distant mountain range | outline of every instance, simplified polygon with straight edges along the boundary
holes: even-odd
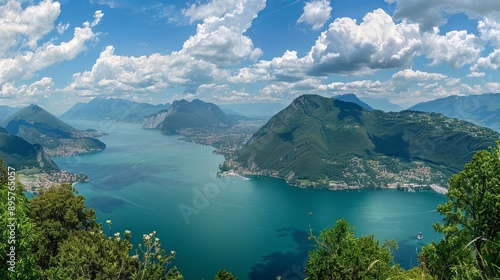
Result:
[[[155,113],[161,110],[168,109],[170,104],[166,104],[154,105],[146,103],[139,103],[123,99],[111,98],[105,98],[97,97],[86,103],[79,102],[66,112],[60,116],[63,119],[76,119],[99,120],[104,120],[108,119],[125,122],[140,123],[143,121],[144,117]]]
[[[225,113],[215,104],[201,101],[201,100],[196,99],[191,102],[183,100],[174,101],[168,110],[163,110],[155,114],[145,117],[143,123],[143,128],[154,129],[160,129],[163,134],[177,134],[186,129],[195,129],[210,130],[232,126],[238,122],[236,119],[229,116]]]
[[[489,94],[462,96],[451,96],[417,104],[409,108],[409,110],[440,113],[448,117],[470,121],[478,125],[485,126],[500,131],[500,93],[489,93]]]
[[[42,146],[47,154],[51,156],[65,156],[93,152],[102,151],[106,145],[93,137],[103,135],[91,130],[84,131],[75,129],[40,107],[33,104],[18,111],[6,119],[2,125],[10,134],[21,137],[31,144],[38,144]]]
[[[21,109],[4,105],[0,105],[0,123],[6,119],[8,117],[19,110]]]
[[[236,161],[251,171],[266,171],[292,182],[306,180],[330,182],[368,186],[377,186],[397,182],[396,177],[403,177],[413,182],[436,182],[445,183],[450,175],[462,169],[475,152],[494,146],[500,135],[493,130],[477,126],[471,123],[445,117],[440,114],[408,111],[386,113],[379,110],[367,110],[354,103],[313,95],[303,95],[296,99],[286,108],[274,116],[259,130],[254,134],[241,151]]]
[[[0,158],[2,158],[4,162],[4,166],[9,166],[18,170],[26,168],[39,168],[45,171],[58,171],[59,169],[55,163],[48,156],[40,145],[36,144],[33,145],[29,143],[22,138],[11,134],[4,128],[0,127]]]

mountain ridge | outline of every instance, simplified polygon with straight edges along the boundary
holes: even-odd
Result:
[[[486,126],[493,129],[500,131],[500,93],[486,93],[486,94],[463,96],[454,95],[447,97],[419,103],[409,108],[409,110],[440,113],[448,117],[466,120],[482,126]]]
[[[65,156],[102,151],[106,145],[94,137],[103,135],[90,131],[86,131],[78,130],[67,124],[37,105],[31,104],[7,118],[2,125],[11,134],[21,137],[31,144],[37,144],[41,145],[49,156]]]
[[[143,128],[156,129],[160,129],[163,134],[177,134],[186,129],[197,129],[210,130],[232,126],[238,122],[226,114],[215,104],[206,102],[196,99],[190,102],[186,100],[182,99],[173,102],[169,109],[161,111],[155,114],[145,117],[143,123]]]
[[[253,174],[263,171],[292,182],[309,181],[344,184],[355,184],[388,185],[396,182],[387,178],[379,179],[377,173],[384,168],[394,170],[402,169],[413,170],[421,170],[422,176],[427,176],[425,183],[445,183],[448,176],[462,169],[464,164],[469,161],[475,151],[494,146],[500,135],[490,129],[480,127],[468,122],[447,118],[440,114],[409,111],[386,113],[380,110],[368,111],[356,104],[316,95],[303,95],[294,100],[290,105],[274,116],[250,138],[235,160],[243,169]],[[376,161],[378,168],[369,167]],[[417,182],[423,182],[411,177]]]
[[[147,103],[140,103],[126,99],[114,98],[108,98],[96,97],[87,103],[79,102],[77,103],[71,108],[60,116],[62,119],[77,119],[100,120],[110,119],[118,121],[137,123],[141,123],[144,117],[155,113],[163,109],[167,109],[171,104],[167,104],[154,105]]]

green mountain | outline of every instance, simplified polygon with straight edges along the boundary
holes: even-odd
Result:
[[[146,103],[139,103],[123,99],[107,98],[96,97],[87,103],[83,103],[79,102],[61,116],[62,119],[77,119],[100,120],[104,120],[109,119],[118,121],[140,123],[143,121],[144,117],[155,113],[163,109],[167,109],[170,105],[168,104],[154,105]]]
[[[241,151],[236,161],[248,171],[259,174],[269,174],[286,179],[292,183],[300,183],[308,180],[331,185],[355,185],[365,187],[394,186],[398,183],[445,184],[450,175],[462,169],[476,151],[494,146],[500,135],[493,130],[477,126],[471,123],[445,117],[441,114],[410,111],[397,112],[369,111],[356,104],[314,95],[303,95],[295,100],[286,108],[274,116],[260,129],[254,134]]]
[[[462,96],[451,96],[417,104],[409,108],[411,110],[440,113],[448,117],[470,121],[478,125],[485,126],[500,131],[500,93],[489,93],[489,94]]]
[[[21,137],[28,142],[32,144],[38,144],[42,146],[47,154],[51,156],[65,156],[93,152],[102,151],[106,145],[93,137],[102,135],[89,130],[87,131],[77,130],[46,111],[40,107],[33,104],[20,110],[6,119],[2,125],[11,134]]]
[[[212,130],[220,128],[225,128],[233,125],[237,123],[237,120],[227,115],[216,105],[212,103],[207,103],[197,99],[190,102],[183,100],[174,101],[168,110],[162,110],[156,114],[145,117],[143,123],[143,128],[152,128],[161,129],[162,133],[167,134],[177,134],[186,129],[194,130]]]
[[[40,145],[36,144],[32,145],[20,137],[11,134],[4,128],[0,127],[0,158],[2,158],[5,166],[9,166],[18,170],[26,168],[39,168],[46,171],[59,171],[59,169],[55,163],[51,160]]]

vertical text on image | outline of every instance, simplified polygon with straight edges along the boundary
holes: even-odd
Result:
[[[8,237],[8,241],[9,247],[7,251],[7,263],[9,272],[15,272],[16,260],[16,205],[16,192],[15,194],[16,186],[16,170],[9,166],[8,169],[8,180],[7,209],[7,221]]]

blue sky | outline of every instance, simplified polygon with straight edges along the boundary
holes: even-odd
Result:
[[[183,98],[188,99],[198,98],[218,104],[268,102],[289,102],[299,95],[311,93],[329,96],[346,93],[387,99],[403,106],[451,95],[469,95],[500,91],[500,0],[471,1],[467,0],[272,0],[200,0],[196,1],[120,0],[48,0],[40,1],[0,0],[0,104],[18,106],[36,103],[55,113],[62,113],[78,101],[88,101],[96,96],[116,97],[157,104]]]

